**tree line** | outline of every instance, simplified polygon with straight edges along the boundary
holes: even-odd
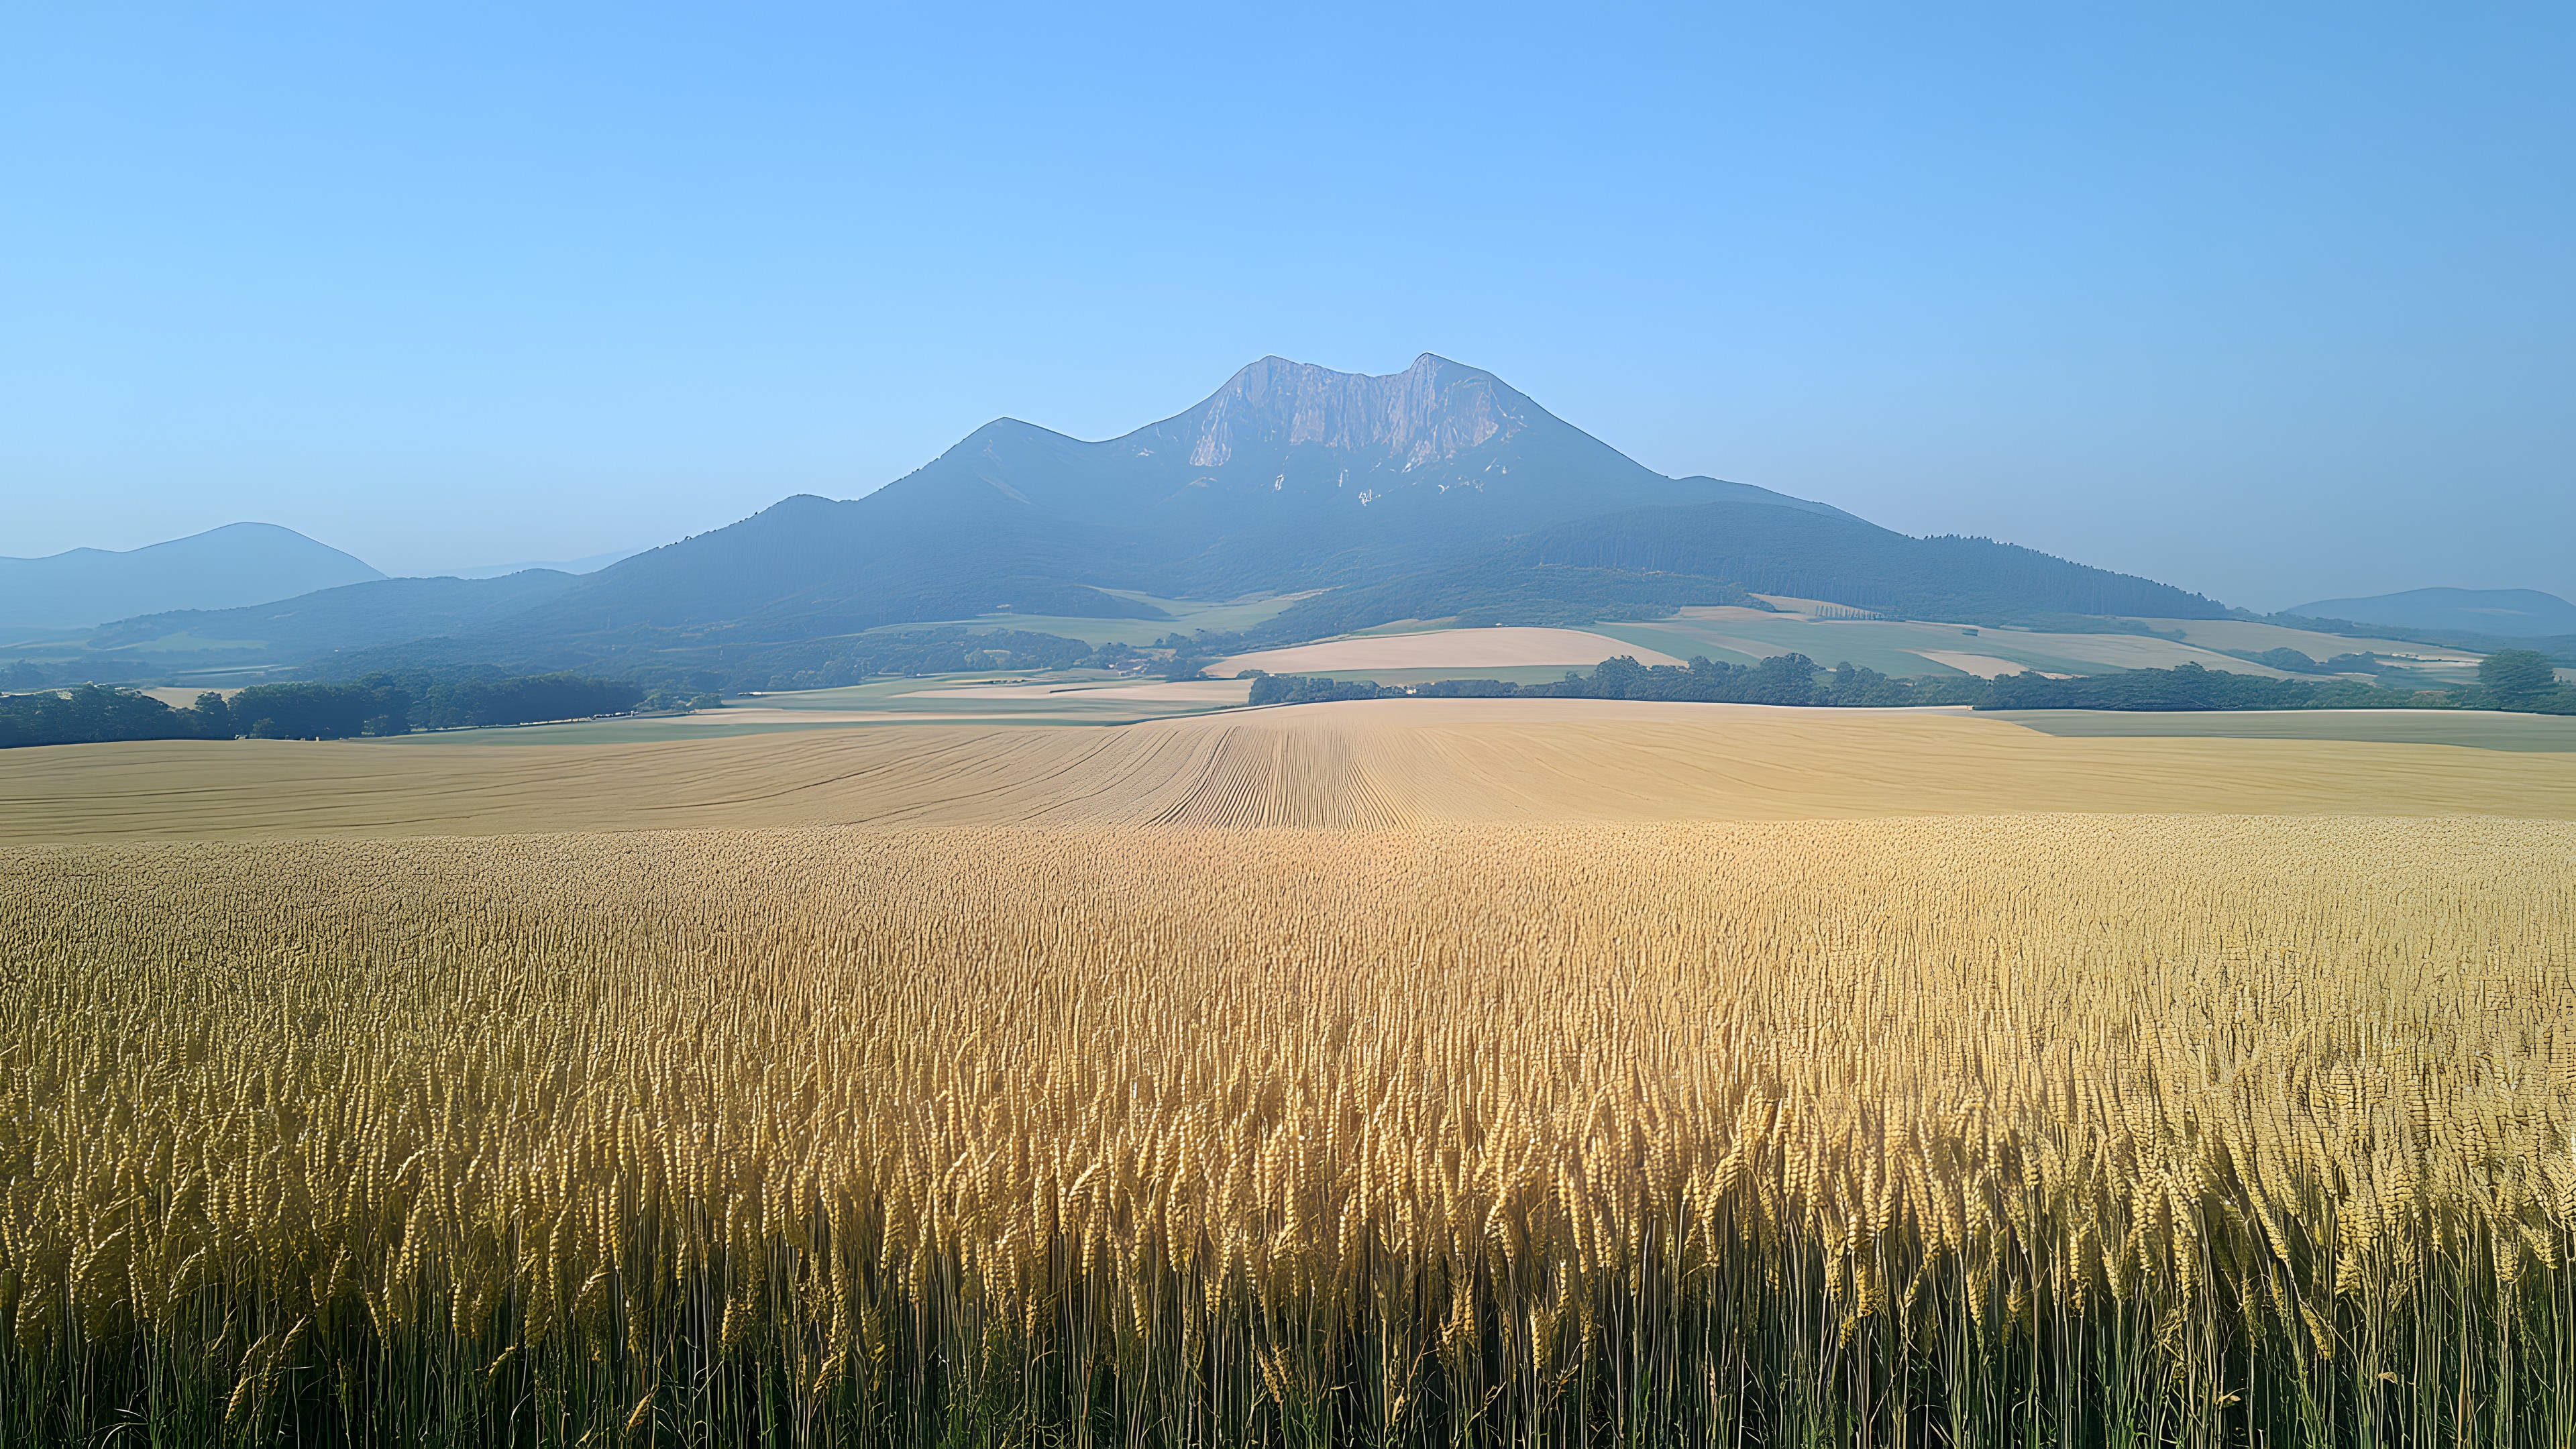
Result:
[[[1966,705],[1981,709],[2068,709],[2158,711],[2216,711],[2351,708],[2461,708],[2576,715],[2576,687],[2560,683],[2548,657],[2530,650],[2505,650],[2481,662],[2478,684],[2443,690],[2397,689],[2347,680],[2276,679],[2207,669],[2198,664],[2058,679],[2030,672],[1984,680],[1971,677],[1898,679],[1845,662],[1828,671],[1803,654],[1782,654],[1742,667],[1695,657],[1684,666],[1647,666],[1626,655],[1604,661],[1588,675],[1572,671],[1559,681],[1527,684],[1491,679],[1452,679],[1405,686],[1283,675],[1254,677],[1250,703],[1261,705],[1404,697],[1582,698],[1743,703],[1820,707]]]
[[[1400,697],[1451,698],[1578,698],[1816,706],[1878,706],[1977,703],[1983,682],[1969,677],[1952,680],[1900,680],[1847,663],[1826,671],[1805,655],[1792,653],[1741,666],[1696,657],[1683,666],[1647,666],[1626,655],[1605,660],[1589,674],[1570,671],[1559,681],[1522,683],[1492,679],[1450,679],[1400,687],[1316,677],[1256,675],[1249,700],[1254,706]]]
[[[466,727],[519,724],[629,713],[647,701],[643,689],[629,682],[557,673],[505,678],[441,678],[380,674],[343,682],[289,682],[252,686],[230,696],[205,691],[190,706],[177,708],[131,690],[91,684],[64,691],[0,697],[0,747],[138,740],[259,738],[336,739]]]

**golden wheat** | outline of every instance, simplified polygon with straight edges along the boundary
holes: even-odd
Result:
[[[1412,699],[1228,713],[1115,728],[906,725],[654,742],[545,744],[545,730],[348,742],[150,742],[0,752],[0,847],[156,839],[443,835],[858,824],[1387,828],[1414,825],[1869,818],[2036,812],[2456,816],[2576,820],[2576,722],[2522,716],[2530,732],[2565,731],[2526,750],[2471,748],[2497,721],[2462,712],[2407,712],[2457,745],[2323,739],[2103,738],[2049,735],[1986,715],[1614,701]]]
[[[1337,831],[809,831],[23,850],[0,858],[0,1317],[11,1326],[0,1438],[97,1441],[138,1418],[176,1437],[453,1442],[1485,1442],[1606,1436],[1625,1442],[2568,1442],[2575,1429],[2576,828],[2554,823],[2003,817],[1789,825]]]

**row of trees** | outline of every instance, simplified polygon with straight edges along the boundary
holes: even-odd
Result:
[[[1132,656],[1136,651],[1124,644],[1094,647],[1078,639],[1027,631],[942,628],[893,632],[775,650],[747,676],[754,686],[776,691],[844,687],[882,676],[910,676],[983,670],[1045,670],[1107,663],[1110,658]]]
[[[190,707],[175,708],[144,694],[92,684],[70,690],[0,698],[0,747],[127,740],[265,738],[331,739],[404,734],[422,730],[528,723],[628,713],[646,701],[643,689],[631,683],[560,673],[495,679],[376,675],[345,682],[291,682],[253,686],[232,696],[203,692]]]
[[[2066,709],[2181,711],[2390,708],[2486,709],[2576,716],[2576,686],[2561,684],[2550,658],[2532,650],[2503,650],[2481,661],[2477,684],[2445,689],[2395,688],[2347,680],[2281,679],[2210,670],[2193,663],[2167,669],[2057,679],[2027,673],[1990,680],[1977,707],[1989,709]]]
[[[1683,666],[1648,666],[1627,655],[1603,661],[1589,675],[1570,671],[1559,681],[1529,684],[1489,679],[1453,679],[1402,687],[1300,676],[1257,676],[1250,701],[1255,705],[1398,697],[1580,698],[1853,707],[1981,703],[1984,683],[1969,677],[1949,680],[1903,680],[1845,663],[1826,671],[1805,655],[1791,653],[1742,667],[1698,657]]]
[[[1970,705],[1980,709],[2056,709],[2206,711],[2344,708],[2476,708],[2576,715],[2576,686],[2561,684],[2549,659],[2531,650],[2507,650],[2485,659],[2477,686],[2435,691],[2385,688],[2363,682],[2271,678],[2209,670],[2197,664],[2063,679],[2028,673],[1995,678],[1897,679],[1846,662],[1826,671],[1804,655],[1787,654],[1742,667],[1694,657],[1686,666],[1647,666],[1626,655],[1605,661],[1588,675],[1569,672],[1562,680],[1529,685],[1488,679],[1445,680],[1405,687],[1297,676],[1256,676],[1250,700],[1256,705],[1397,697],[1565,697],[1843,707]]]

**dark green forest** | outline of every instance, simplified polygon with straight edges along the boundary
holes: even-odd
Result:
[[[206,691],[190,707],[174,708],[146,694],[89,683],[63,692],[0,697],[0,747],[141,740],[263,738],[332,739],[406,734],[417,731],[518,724],[629,713],[648,700],[644,690],[631,683],[564,674],[489,679],[386,675],[345,682],[288,682],[249,687],[230,697]]]

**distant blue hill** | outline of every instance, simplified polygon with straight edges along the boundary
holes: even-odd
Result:
[[[644,551],[648,544],[589,555],[571,560],[538,560],[492,565],[437,569],[424,572],[421,577],[448,577],[470,580],[493,579],[528,571],[547,571],[577,576],[592,573]]]
[[[2435,587],[2367,597],[2322,600],[2301,605],[2285,612],[2298,616],[2419,630],[2436,630],[2518,638],[2576,635],[2576,605],[2549,593],[2526,589],[2478,590]]]
[[[317,590],[383,578],[380,572],[359,559],[286,528],[264,523],[236,523],[184,538],[123,552],[84,548],[39,558],[0,558],[0,626],[47,629],[80,627],[128,617],[186,609],[227,609],[276,601]]]
[[[225,610],[173,611],[120,620],[92,630],[85,643],[91,651],[142,651],[180,636],[202,642],[207,664],[230,662],[226,656],[255,656],[262,663],[456,633],[484,627],[555,597],[575,583],[574,575],[552,570],[526,569],[496,578],[387,578],[340,586],[283,600]]]

